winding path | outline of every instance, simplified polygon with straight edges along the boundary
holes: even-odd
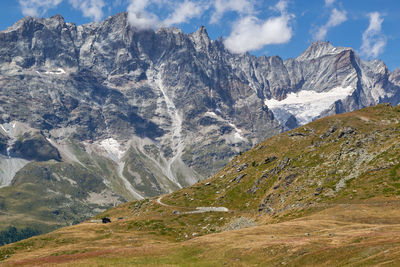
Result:
[[[229,212],[229,209],[225,207],[196,207],[196,209],[191,211],[182,212],[178,212],[175,214],[193,214],[197,213],[214,212]],[[171,208],[186,208],[184,207],[173,206],[163,203],[162,200],[163,196],[161,196],[157,198],[156,203],[162,206],[168,207]]]
[[[172,209],[173,206],[166,204],[161,201],[163,196],[161,196],[157,198],[156,202],[160,205],[167,207],[171,207]]]

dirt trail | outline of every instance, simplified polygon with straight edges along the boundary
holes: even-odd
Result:
[[[196,207],[196,209],[191,211],[182,212],[178,212],[175,214],[192,214],[196,213],[215,212],[229,212],[229,209],[225,207]],[[163,206],[171,208],[186,208],[184,207],[173,206],[163,203],[162,200],[163,196],[161,196],[157,198],[156,203]]]
[[[177,208],[179,207],[169,205],[164,203],[161,201],[163,196],[159,196],[161,197],[157,198],[156,202],[160,205],[167,207],[173,208]]]

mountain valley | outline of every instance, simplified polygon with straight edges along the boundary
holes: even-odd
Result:
[[[319,118],[352,111],[385,102],[396,105],[400,102],[400,70],[390,72],[382,61],[362,61],[352,48],[335,47],[325,42],[315,42],[297,58],[284,60],[278,57],[256,57],[249,54],[233,54],[226,50],[221,39],[211,41],[204,26],[189,35],[176,28],[140,31],[129,25],[126,13],[120,13],[101,22],[78,25],[65,22],[61,16],[40,19],[31,17],[24,18],[0,34],[0,231],[12,225],[20,229],[30,227],[45,232],[64,226],[78,223],[124,202],[151,198],[190,186],[220,171],[235,156],[284,131],[296,128]],[[261,205],[262,213],[288,209],[285,203],[294,196],[293,190],[288,196],[272,194],[263,207],[255,195],[264,193],[259,187],[264,186],[268,179],[254,180],[249,193],[230,192],[238,195],[237,205],[229,202],[211,202],[206,205],[232,205],[229,209],[244,209],[243,205]],[[310,172],[306,167],[295,166],[291,173],[287,173],[289,184]],[[371,157],[365,150],[356,150],[361,156],[355,168],[361,172]],[[338,190],[354,178],[348,173],[335,173],[336,169],[330,169],[333,177],[341,177]],[[241,185],[252,175],[248,174],[234,181]],[[305,130],[294,137],[300,139],[312,135]],[[292,204],[306,208],[307,198]],[[294,164],[281,158],[278,163],[283,165]],[[351,136],[355,131],[350,129],[344,136]],[[335,194],[328,190],[320,195]],[[212,195],[217,192],[209,190],[206,194]]]

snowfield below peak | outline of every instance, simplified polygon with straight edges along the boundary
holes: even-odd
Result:
[[[295,116],[299,124],[302,125],[310,122],[317,117],[324,111],[327,109],[338,100],[342,100],[349,96],[355,89],[349,86],[345,88],[339,87],[334,88],[326,92],[319,92],[303,90],[296,93],[289,93],[286,98],[280,101],[273,99],[266,99],[265,103],[273,112],[275,116],[283,125],[291,115]]]

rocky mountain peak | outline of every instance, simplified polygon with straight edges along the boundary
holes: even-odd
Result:
[[[127,12],[121,12],[109,17],[103,22],[100,24],[104,24],[101,26],[106,28],[111,28],[114,30],[118,30],[118,28],[123,29],[127,27],[131,27],[128,20],[128,16]]]
[[[400,86],[400,68],[397,69],[392,72],[391,72],[390,76],[390,80],[394,83]]]
[[[400,68],[395,69],[393,72],[392,70],[392,74],[396,75],[400,75]]]
[[[197,38],[210,41],[210,39],[207,31],[205,25],[204,27],[203,25],[199,27],[198,30],[191,34],[190,35]]]
[[[211,39],[210,39],[206,29],[204,26],[201,26],[197,31],[189,35],[190,40],[191,39],[195,46],[196,50],[203,50],[208,48],[211,43]]]
[[[316,41],[311,44],[298,58],[297,56],[297,60],[310,60],[314,59],[331,54],[336,54],[341,52],[347,48],[339,47],[335,47],[329,42],[320,41]]]
[[[55,15],[49,18],[49,20],[58,21],[60,23],[65,23],[64,17],[62,15],[58,14]]]
[[[29,17],[24,18],[15,24],[18,28],[18,26],[27,27],[31,30],[33,30],[32,33],[36,31],[43,29],[41,28],[46,28],[50,30],[59,30],[67,25],[63,17],[64,16],[58,15],[53,16],[49,18],[45,18]],[[30,28],[29,27],[29,25],[35,25],[36,27],[32,29]]]

